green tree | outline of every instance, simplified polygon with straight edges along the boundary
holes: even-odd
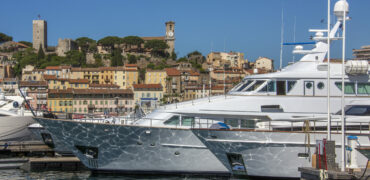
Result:
[[[90,38],[86,37],[80,37],[75,40],[77,44],[81,49],[82,51],[86,53],[86,52],[90,51],[94,52],[96,51],[92,51],[96,48],[96,41]],[[95,48],[91,48],[93,47],[95,46]]]
[[[155,67],[154,63],[150,62],[152,63],[147,64],[147,68],[152,69],[156,68]]]
[[[177,58],[177,55],[173,50],[171,54],[171,59],[174,60],[178,59]]]
[[[141,38],[137,36],[126,36],[128,37],[124,37],[122,40],[122,44],[123,43],[127,45],[135,45],[139,47],[140,49],[141,44],[145,43],[143,42],[145,41]]]
[[[192,56],[202,56],[202,54],[198,51],[197,50],[192,52],[191,52],[187,54],[187,57],[190,58]]]
[[[13,39],[14,38],[3,33],[0,33],[0,44],[1,42],[12,41]]]
[[[98,41],[97,43],[103,46],[109,46],[113,48],[114,46],[114,44],[120,44],[122,43],[122,39],[116,36],[109,36],[105,37],[99,40]]]
[[[128,58],[129,64],[136,64],[137,62],[137,57],[134,55],[132,55],[128,54]]]
[[[165,51],[168,47],[167,43],[165,41],[159,40],[150,40],[145,43],[144,47],[148,49],[151,49],[151,53],[153,56],[166,57],[166,53]]]
[[[101,55],[99,54],[94,54],[95,64],[94,62],[94,67],[99,67],[104,66]]]
[[[144,67],[143,69],[139,69],[139,79],[140,83],[145,83],[145,78],[146,70]]]
[[[111,66],[115,66],[114,67],[118,66],[122,66],[123,64],[123,55],[122,57],[121,50],[119,49],[114,49],[112,53],[111,64]]]
[[[21,43],[28,46],[28,47],[32,47],[34,45],[30,42],[26,41],[19,41],[19,43]]]
[[[40,44],[37,56],[38,60],[40,60],[44,58],[45,57],[45,53],[44,52],[41,44]]]
[[[69,64],[73,66],[74,67],[82,67],[86,66],[86,57],[84,53],[77,50],[71,50],[66,53],[66,64]]]

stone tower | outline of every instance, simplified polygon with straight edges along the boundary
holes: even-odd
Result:
[[[165,51],[168,52],[170,54],[174,51],[175,43],[175,22],[171,21],[169,21],[165,23],[166,27],[166,31],[165,40],[167,44],[170,47]]]
[[[47,22],[44,20],[33,20],[33,48],[37,50],[39,49],[40,45],[41,45],[44,50],[45,51],[47,47]]]

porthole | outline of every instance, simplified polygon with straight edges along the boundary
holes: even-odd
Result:
[[[137,142],[137,145],[142,145],[142,142]]]
[[[318,90],[319,89],[323,89],[324,87],[324,83],[323,82],[319,82],[317,85]]]
[[[312,84],[313,83],[310,82],[306,83],[306,87],[307,89],[311,89],[312,88]]]
[[[176,156],[180,155],[180,153],[181,152],[177,151],[174,153]]]
[[[155,145],[154,141],[153,143],[150,144],[151,147],[154,147]]]

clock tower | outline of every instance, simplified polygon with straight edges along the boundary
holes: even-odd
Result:
[[[170,54],[174,51],[175,33],[175,30],[174,32],[175,26],[175,22],[171,21],[169,21],[165,23],[166,27],[166,31],[165,40],[166,42],[169,47],[166,51],[167,52]]]

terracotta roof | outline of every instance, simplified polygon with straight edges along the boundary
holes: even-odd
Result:
[[[191,75],[189,76],[200,76],[200,74],[198,72],[194,71],[185,71],[187,72]]]
[[[141,37],[144,41],[155,40],[165,40],[165,37],[164,36],[160,36],[158,37]]]
[[[216,70],[212,72],[217,73],[224,73],[225,72],[227,74],[245,74],[241,71],[237,71],[225,70],[227,71],[221,70]]]
[[[67,69],[71,68],[71,66],[48,66],[44,69],[49,70],[56,70]]]
[[[49,89],[48,95],[49,94],[72,94],[72,90],[74,89],[69,88],[65,90],[57,89]]]
[[[122,67],[99,67],[99,70],[104,71],[123,71],[124,69],[124,67],[120,66]]]
[[[119,86],[115,84],[90,84],[89,87],[92,88],[119,88]]]
[[[79,83],[88,84],[90,81],[87,79],[68,79],[69,83],[74,83],[75,84]]]
[[[172,68],[165,68],[165,70],[168,76],[180,76],[181,75],[180,71],[176,70],[178,69]]]
[[[145,89],[143,88],[148,89],[162,89],[162,85],[160,84],[133,84],[134,89]]]
[[[146,72],[167,72],[164,70],[159,70],[147,69]]]
[[[65,90],[53,89],[49,89],[49,94],[133,94],[132,90],[128,89],[73,89],[69,88]]]
[[[57,79],[56,75],[48,75],[44,74],[44,76],[43,74],[44,80],[53,80]]]
[[[37,86],[35,87],[40,86],[46,86],[48,85],[46,81],[20,81],[20,86],[23,87],[32,87],[30,86],[34,87]]]
[[[132,90],[128,89],[73,89],[73,93],[76,94],[131,94],[133,93]]]
[[[125,67],[137,67],[137,64],[125,64]]]

